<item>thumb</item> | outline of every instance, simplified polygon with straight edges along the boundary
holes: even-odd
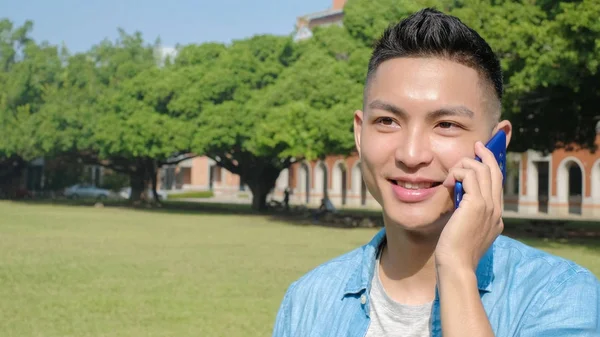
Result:
[[[445,187],[450,188],[454,188],[454,186],[456,182],[456,180],[452,174],[448,174],[448,175],[444,181],[443,181],[442,185]]]

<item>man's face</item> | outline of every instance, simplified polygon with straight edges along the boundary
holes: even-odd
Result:
[[[410,230],[437,230],[453,210],[453,190],[441,185],[452,167],[465,157],[475,158],[474,145],[476,141],[486,142],[500,128],[505,129],[510,140],[510,124],[506,120],[497,125],[492,116],[492,97],[476,70],[452,61],[435,58],[397,58],[382,63],[371,80],[365,99],[365,111],[356,111],[354,120],[356,145],[360,154],[364,180],[369,191],[383,208],[386,221]]]

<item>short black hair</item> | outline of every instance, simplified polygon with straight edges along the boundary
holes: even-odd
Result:
[[[391,59],[403,57],[439,57],[452,60],[473,68],[491,84],[499,101],[503,98],[503,80],[500,62],[490,46],[477,32],[466,25],[458,18],[441,12],[432,8],[424,8],[401,21],[388,27],[375,45],[368,65],[367,84],[379,66],[384,62]]]

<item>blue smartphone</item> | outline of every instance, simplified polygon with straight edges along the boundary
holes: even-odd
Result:
[[[505,180],[506,174],[506,135],[504,131],[500,130],[489,140],[486,146],[494,155],[497,161],[502,173],[503,177],[503,185]],[[463,196],[464,192],[462,182],[456,182],[454,190],[455,209],[458,208]],[[478,156],[474,158],[481,163],[481,160]]]

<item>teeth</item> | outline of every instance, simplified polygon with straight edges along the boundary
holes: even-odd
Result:
[[[412,190],[431,188],[433,185],[433,183],[429,182],[412,183],[410,182],[397,181],[396,183],[400,186],[405,188],[408,189],[414,189]]]

